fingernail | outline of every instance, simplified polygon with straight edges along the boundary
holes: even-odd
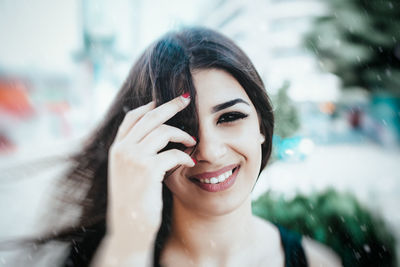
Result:
[[[181,96],[186,99],[190,98],[190,93],[188,92],[185,93]]]
[[[197,164],[197,163],[196,159],[192,157],[192,159],[195,165]]]

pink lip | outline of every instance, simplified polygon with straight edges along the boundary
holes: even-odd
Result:
[[[198,179],[194,178],[190,180],[199,187],[204,190],[210,192],[217,192],[226,190],[231,187],[235,183],[238,172],[239,172],[240,166],[236,165],[231,165],[232,169],[233,168],[237,167],[230,177],[228,177],[225,181],[221,183],[214,184],[208,183],[210,184],[205,183],[201,183]],[[229,167],[226,171],[230,170],[230,168]],[[227,168],[222,168],[225,169]]]
[[[206,172],[194,175],[190,178],[199,179],[208,179],[214,177],[216,177],[238,166],[237,164],[231,164],[233,165],[229,165],[221,169],[214,172]]]

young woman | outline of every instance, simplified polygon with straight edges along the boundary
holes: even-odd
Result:
[[[88,143],[83,152],[76,156],[76,165],[67,177],[67,188],[74,188],[64,192],[71,203],[83,208],[76,226],[48,239],[67,240],[71,242],[70,252],[64,266],[259,266],[340,266],[339,262],[334,254],[312,241],[300,237],[252,215],[250,195],[260,173],[270,157],[274,123],[271,105],[262,81],[249,59],[231,40],[211,30],[202,28],[191,28],[166,35],[147,49],[134,66],[111,107],[107,117]]]

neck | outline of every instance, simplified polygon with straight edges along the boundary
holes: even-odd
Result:
[[[241,249],[249,244],[250,239],[253,235],[251,234],[252,226],[251,200],[250,196],[241,206],[226,214],[216,216],[199,214],[184,206],[176,199],[174,199],[173,212],[172,229],[169,241],[176,247],[184,249],[186,253],[190,254],[194,258],[200,258],[204,255],[211,256],[215,255],[221,257],[225,257]]]

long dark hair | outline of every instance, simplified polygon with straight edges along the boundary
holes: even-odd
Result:
[[[71,247],[70,253],[66,261],[66,266],[81,266],[89,264],[106,231],[107,187],[108,152],[126,112],[149,102],[155,99],[157,105],[167,102],[185,92],[189,92],[195,101],[196,93],[192,80],[192,71],[200,69],[208,69],[212,68],[221,69],[231,74],[243,87],[256,109],[260,123],[260,131],[265,137],[265,141],[262,145],[262,160],[260,171],[265,167],[271,154],[272,138],[274,122],[272,108],[262,81],[254,66],[244,52],[228,38],[210,29],[196,27],[184,29],[177,32],[168,33],[149,47],[140,57],[134,65],[107,113],[107,116],[88,141],[82,151],[73,158],[75,164],[60,185],[62,189],[61,194],[63,202],[60,206],[66,211],[72,209],[80,209],[81,213],[74,225],[56,233],[42,238],[40,243],[45,243],[51,240],[62,241],[70,243]],[[163,200],[162,223],[156,238],[154,254],[154,266],[159,265],[160,255],[171,228],[172,194],[164,184],[163,189]],[[190,106],[166,123],[185,130],[193,136],[197,136],[198,123],[195,104],[192,100]],[[174,145],[170,144],[167,149]]]

